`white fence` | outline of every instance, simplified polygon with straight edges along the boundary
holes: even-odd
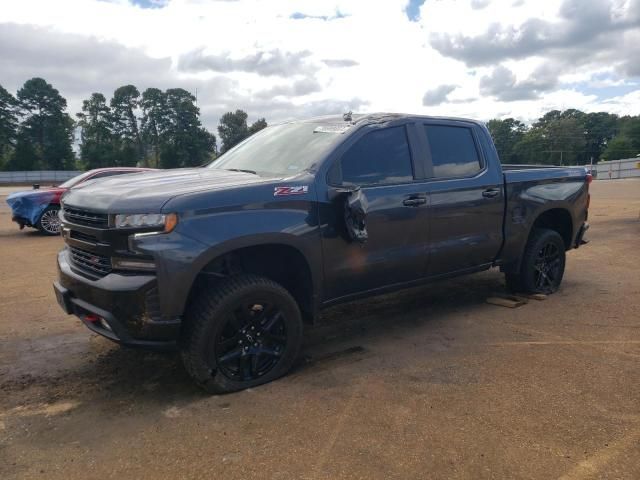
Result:
[[[48,183],[52,183],[56,184],[61,183],[82,173],[78,171],[0,171],[0,184],[17,184]]]
[[[611,160],[613,161],[600,162],[593,167],[597,170],[597,179],[620,179],[625,178],[640,177],[640,158],[629,158],[631,159]]]

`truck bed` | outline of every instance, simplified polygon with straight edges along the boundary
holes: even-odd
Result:
[[[519,182],[542,181],[554,179],[569,178],[579,177],[584,178],[586,171],[584,166],[561,166],[539,165],[519,165],[508,164],[502,165],[502,169],[505,179],[507,188],[510,183]]]

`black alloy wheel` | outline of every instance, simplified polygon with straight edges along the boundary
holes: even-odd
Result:
[[[293,366],[301,349],[303,328],[300,308],[288,290],[272,280],[252,274],[242,274],[202,284],[199,291],[194,297],[185,315],[181,343],[183,362],[187,371],[197,384],[210,393],[226,393],[245,389],[269,382],[287,373]]]
[[[555,291],[559,283],[558,279],[561,278],[563,266],[560,250],[555,242],[549,242],[539,249],[537,256],[534,263],[534,284],[537,291],[544,293],[551,293]]]
[[[566,248],[564,240],[556,230],[538,228],[533,231],[528,241],[520,261],[520,269],[516,272],[505,273],[507,288],[514,293],[537,293],[550,294],[557,291],[561,283],[565,269],[566,255]]]
[[[246,381],[252,381],[261,377],[273,369],[281,359],[287,343],[287,334],[285,321],[282,310],[277,304],[269,304],[265,302],[249,302],[241,305],[230,315],[217,337],[214,348],[216,365],[224,375],[233,380]]]

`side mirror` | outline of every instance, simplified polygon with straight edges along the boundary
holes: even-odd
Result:
[[[330,187],[329,192],[329,200],[336,202],[343,212],[343,217],[347,235],[350,241],[356,241],[360,243],[365,243],[368,238],[368,233],[366,227],[366,217],[368,210],[368,202],[366,196],[359,186],[347,186],[343,187]]]

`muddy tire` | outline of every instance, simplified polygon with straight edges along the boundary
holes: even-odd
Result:
[[[299,307],[288,291],[278,284],[268,279],[253,275],[239,275],[220,280],[202,289],[195,297],[186,314],[182,342],[182,357],[186,370],[199,386],[211,393],[227,393],[257,386],[272,381],[286,374],[294,364],[301,348],[303,328]]]
[[[56,205],[50,205],[43,211],[38,220],[36,224],[36,228],[44,235],[53,236],[60,235],[60,221],[58,216],[60,207]]]
[[[524,252],[521,263],[520,271],[516,273],[509,273],[505,274],[507,287],[513,293],[536,293],[551,294],[558,290],[563,277],[566,259],[565,245],[563,239],[556,231],[548,229],[535,229],[531,235]]]

